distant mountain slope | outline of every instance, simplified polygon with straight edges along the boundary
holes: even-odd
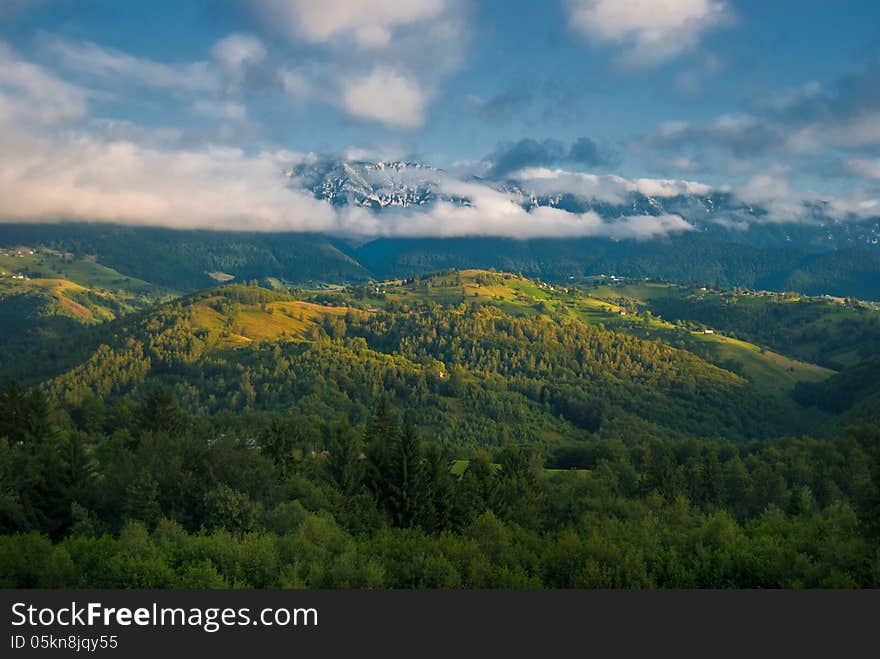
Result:
[[[876,251],[880,248],[880,218],[841,217],[824,201],[805,202],[798,221],[779,222],[768,208],[742,201],[730,192],[712,189],[708,186],[678,181],[656,181],[648,185],[611,176],[591,177],[580,191],[569,189],[570,185],[554,181],[551,176],[515,179],[468,176],[463,180],[503,192],[526,209],[547,206],[578,213],[593,211],[606,220],[629,215],[679,215],[699,231],[723,242],[740,243],[762,248],[806,248],[811,251],[867,247]],[[457,204],[470,204],[469,199],[450,192],[447,182],[458,178],[422,162],[344,160],[323,157],[294,166],[286,172],[293,183],[310,191],[317,198],[336,206],[362,206],[378,211],[426,207],[440,200]],[[614,190],[599,191],[603,185]]]
[[[561,282],[601,274],[652,278],[724,288],[741,287],[785,290],[880,300],[880,256],[868,247],[819,253],[811,246],[761,246],[747,243],[741,234],[721,235],[709,229],[649,240],[615,240],[600,238],[581,238],[520,240],[507,238],[382,238],[359,244],[316,234],[189,231],[82,224],[18,225],[0,223],[0,247],[41,246],[72,254],[79,261],[89,257],[125,276],[178,292],[197,290],[221,282],[277,279],[284,282],[302,284],[355,282],[418,275],[446,268],[493,268]]]
[[[797,291],[815,295],[849,296],[880,301],[880,255],[866,248],[817,253],[805,247],[760,247],[737,241],[727,241],[708,233],[690,233],[644,241],[618,241],[597,238],[521,240],[497,238],[403,239],[395,238],[379,239],[353,249],[351,253],[377,277],[413,276],[445,268],[494,268],[557,281],[599,274],[612,274],[633,278],[648,277],[683,283],[702,284],[720,288],[740,287]]]
[[[880,289],[880,254],[863,247],[859,247],[812,255],[806,258],[791,271],[765,278],[758,283],[764,288],[781,290],[791,290],[813,295],[828,294],[877,300]]]
[[[593,274],[613,274],[629,277],[652,277],[688,283],[704,283],[719,287],[754,286],[759,280],[794,269],[811,253],[805,249],[760,248],[740,243],[728,243],[707,235],[690,233],[673,237],[642,241],[618,241],[595,238],[522,240],[494,238],[414,239],[381,239],[365,244],[352,252],[366,267],[380,277],[410,276],[444,268],[492,268],[560,281],[573,277],[577,279]]]
[[[292,282],[363,280],[370,274],[353,259],[344,253],[327,237],[310,234],[285,234],[188,231],[154,228],[125,227],[112,225],[69,223],[36,225],[0,223],[0,246],[45,246],[80,257],[93,256],[103,265],[162,287],[179,291],[190,291],[216,284],[216,276],[231,275],[238,281],[276,277]]]
[[[874,356],[846,369],[839,374],[823,382],[811,384],[804,383],[797,388],[796,395],[799,401],[807,405],[812,405],[829,412],[840,415],[840,424],[872,423],[880,424],[880,356]]]
[[[315,162],[301,164],[289,170],[286,175],[298,184],[310,190],[315,196],[336,206],[355,205],[380,210],[387,207],[405,208],[412,206],[426,206],[439,199],[461,203],[462,199],[441,194],[439,182],[444,173],[423,163],[399,161],[387,162],[343,161],[332,159],[320,159]]]

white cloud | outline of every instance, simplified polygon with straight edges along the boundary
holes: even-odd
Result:
[[[537,167],[538,168],[527,168],[513,174],[511,178],[518,181],[525,189],[539,195],[550,195],[566,193],[614,204],[623,204],[632,188],[626,180],[618,176],[612,175],[600,175]]]
[[[606,221],[594,212],[572,213],[549,207],[538,207],[528,211],[513,203],[493,204],[478,202],[469,206],[460,206],[445,202],[439,203],[429,211],[406,214],[387,214],[380,217],[370,215],[370,224],[361,227],[367,235],[388,235],[408,237],[456,237],[497,236],[521,239],[548,238],[604,237],[618,239],[649,239],[694,229],[691,225],[677,215],[648,216],[644,215],[626,216]]]
[[[592,236],[619,239],[646,239],[694,229],[685,219],[675,214],[624,216],[608,220],[593,212],[574,213],[547,206],[524,209],[521,194],[499,190],[477,181],[464,181],[452,175],[441,175],[437,186],[444,195],[468,200],[465,205],[444,200],[423,208],[387,209],[380,214],[361,207],[333,208],[282,174],[294,163],[312,161],[314,156],[267,148],[255,153],[215,145],[181,146],[181,136],[172,131],[149,131],[128,122],[87,120],[87,91],[57,79],[40,67],[19,59],[5,46],[0,53],[0,142],[0,216],[6,221],[48,221],[67,219],[175,227],[269,231],[309,231],[362,236],[502,236],[519,238]],[[525,188],[550,193],[569,192],[623,204],[634,191],[660,197],[708,193],[708,185],[680,179],[635,179],[532,167],[516,175]],[[380,69],[371,82],[349,98],[365,116],[404,125],[423,116],[424,103],[393,93],[398,74]],[[753,178],[739,192],[741,198],[770,208],[769,221],[809,221],[807,199],[789,191],[785,171],[771,171]],[[877,200],[863,198],[821,200],[834,212],[861,218],[878,212]],[[194,105],[193,110],[227,118],[244,118],[244,108],[231,102]],[[385,105],[375,95],[380,89],[393,103]],[[852,166],[870,167],[866,161]]]
[[[389,162],[403,160],[406,155],[406,149],[399,144],[391,143],[378,145],[368,146],[351,146],[345,149],[342,155],[345,160],[356,161]]]
[[[252,35],[236,33],[219,40],[212,49],[212,56],[227,68],[237,71],[247,65],[257,63],[265,59],[267,52],[261,41]]]
[[[733,18],[731,11],[725,0],[568,0],[569,25],[595,43],[620,45],[625,49],[624,62],[635,65],[655,65],[672,58],[695,46],[706,31],[724,24]]]
[[[873,147],[880,144],[880,112],[872,112],[856,117],[822,118],[800,126],[790,128],[783,145],[790,153],[817,153],[829,147],[858,151],[866,147]]]
[[[448,75],[460,68],[464,61],[470,32],[466,17],[468,10],[463,0],[329,0],[318,2],[309,0],[245,0],[254,13],[263,18],[269,27],[284,34],[300,46],[302,55],[296,63],[285,63],[279,74],[282,88],[296,101],[330,104],[357,118],[375,121],[393,129],[415,128],[423,124],[427,107]],[[303,49],[303,42],[313,47]],[[420,81],[430,80],[430,86]]]
[[[6,221],[44,221],[71,219],[183,227],[222,228],[248,228],[256,230],[336,230],[336,217],[332,209],[304,192],[286,187],[281,166],[303,156],[283,151],[265,151],[251,155],[239,149],[218,147],[182,148],[173,145],[174,136],[161,131],[154,136],[127,122],[91,121],[87,130],[70,128],[68,122],[87,118],[87,92],[58,79],[40,67],[17,58],[9,48],[0,43],[0,182],[0,216]]]
[[[778,166],[752,175],[739,185],[714,187],[704,183],[682,179],[639,178],[630,179],[614,175],[600,175],[545,168],[526,168],[513,175],[526,192],[549,196],[567,193],[593,200],[620,205],[626,204],[634,192],[661,199],[687,195],[705,196],[717,192],[731,192],[738,201],[763,210],[764,214],[734,220],[722,214],[711,218],[717,223],[744,230],[750,222],[801,223],[820,222],[827,216],[846,221],[871,218],[880,215],[880,200],[866,194],[856,193],[843,197],[792,190],[789,181],[790,173],[786,167]],[[850,160],[845,165],[866,178],[880,179],[880,160]],[[690,229],[671,220],[661,224],[648,222],[659,234]],[[632,218],[627,218],[628,225],[636,221]]]
[[[810,81],[802,85],[762,93],[754,98],[755,106],[777,111],[785,111],[820,98],[824,92],[820,83],[816,81]]]
[[[414,79],[389,68],[377,67],[366,76],[347,79],[343,84],[342,106],[350,115],[360,118],[378,121],[397,128],[412,128],[420,126],[424,123],[428,98],[426,93]]]
[[[604,219],[595,212],[574,213],[546,206],[524,209],[518,196],[500,191],[478,182],[462,181],[453,177],[441,178],[439,189],[444,193],[469,200],[467,206],[441,200],[426,209],[410,210],[387,210],[381,214],[372,213],[361,208],[345,210],[341,224],[349,232],[369,236],[437,237],[501,236],[522,239],[549,237],[608,237],[616,239],[648,239],[694,229],[678,215],[644,216],[625,216],[609,220]]]
[[[324,0],[317,2],[310,0],[255,0],[254,5],[275,27],[292,36],[301,37],[313,43],[323,43],[336,39],[354,40],[355,44],[362,48],[379,48],[387,46],[391,43],[395,29],[436,18],[446,10],[448,4],[442,0],[410,0],[403,2],[396,0]]]
[[[78,44],[57,40],[50,43],[50,49],[61,58],[64,66],[95,77],[109,77],[154,88],[192,93],[216,90],[219,84],[218,77],[209,63],[204,61],[167,64],[133,56],[118,50],[106,48],[90,42]]]
[[[615,204],[625,203],[629,195],[635,192],[650,196],[663,198],[689,194],[704,195],[709,194],[712,190],[711,186],[696,182],[678,179],[656,179],[650,178],[628,179],[614,175],[598,175],[590,173],[572,172],[559,169],[537,168],[527,168],[513,175],[527,190],[543,195],[566,193]]]
[[[851,217],[857,219],[862,219],[877,218],[880,214],[880,199],[875,198],[862,195],[858,195],[847,198],[832,198],[826,201],[830,212],[839,217]]]
[[[58,80],[39,67],[19,60],[5,46],[0,53],[0,98],[0,216],[5,221],[56,221],[62,219],[173,227],[267,231],[310,231],[363,236],[509,236],[513,237],[606,236],[617,238],[647,238],[692,228],[678,216],[623,217],[607,222],[594,213],[571,213],[547,207],[524,210],[517,195],[500,192],[484,184],[462,181],[451,176],[440,177],[441,191],[470,200],[468,206],[442,201],[428,208],[378,214],[357,206],[339,210],[297,187],[282,173],[294,163],[314,160],[312,155],[268,149],[252,154],[237,148],[209,145],[198,148],[180,146],[172,132],[151,133],[128,122],[92,121],[80,129],[51,127],[24,121],[22,117],[85,118],[87,109],[84,91]],[[411,121],[424,113],[422,102],[395,96],[397,109],[407,108],[405,120],[375,101],[370,84],[363,89],[362,110],[388,121]],[[193,109],[236,116],[244,111],[234,105],[197,107]],[[385,83],[396,80],[394,75],[381,72],[372,79]]]
[[[359,207],[336,208],[291,185],[281,171],[292,163],[309,160],[307,155],[278,151],[264,151],[251,156],[239,149],[210,146],[199,149],[174,148],[81,132],[42,136],[21,132],[0,147],[0,215],[7,221],[52,221],[62,219],[116,222],[137,225],[263,231],[306,231],[363,236],[500,236],[520,238],[592,236],[645,239],[693,228],[677,215],[623,217],[608,221],[593,212],[573,213],[546,207],[524,210],[515,197],[483,185],[449,178],[441,182],[443,192],[468,198],[469,206],[442,201],[430,207],[378,213]]]
[[[211,147],[196,149],[165,148],[83,133],[43,136],[19,133],[13,141],[0,147],[0,216],[9,221],[47,221],[67,219],[192,228],[271,230],[326,230],[335,228],[333,210],[302,192],[285,187],[280,161],[290,154],[271,152],[248,155],[238,149]]]
[[[880,180],[880,159],[875,159],[855,158],[848,160],[845,164],[846,168],[851,172],[861,177],[876,180]]]
[[[290,69],[284,69],[279,73],[282,89],[290,96],[298,100],[306,100],[310,98],[314,95],[314,84],[308,75],[301,71]]]
[[[0,216],[6,221],[46,221],[69,219],[176,227],[278,231],[312,231],[365,236],[504,236],[520,238],[593,236],[643,239],[694,229],[678,214],[626,216],[609,220],[592,212],[574,213],[551,207],[523,208],[521,195],[496,190],[488,185],[443,175],[439,183],[442,193],[469,200],[465,205],[442,201],[425,208],[388,210],[379,214],[360,207],[335,208],[294,185],[281,173],[292,164],[312,157],[268,147],[255,153],[215,145],[181,146],[181,136],[172,131],[149,131],[128,122],[88,119],[89,91],[60,80],[40,67],[17,57],[6,45],[0,44],[0,169]],[[345,81],[344,109],[355,115],[401,127],[417,126],[425,119],[426,95],[414,79],[392,69],[377,66],[368,76]],[[679,179],[631,179],[534,167],[515,174],[523,186],[541,193],[570,192],[622,204],[633,191],[659,197],[711,192],[705,184]],[[784,171],[772,171],[753,177],[738,193],[742,199],[768,207],[774,221],[805,221],[808,197],[791,192]],[[232,40],[215,49],[216,58],[233,66],[263,59],[255,42]],[[193,111],[223,119],[246,119],[245,107],[231,100],[210,101],[196,94]],[[822,199],[830,210],[847,216],[866,217],[878,213],[878,202],[868,196],[848,199]],[[108,70],[114,75],[144,62],[113,56]],[[868,176],[880,175],[880,167],[872,160],[854,160],[849,165]],[[735,117],[719,120],[718,128],[746,128],[750,123]],[[669,127],[672,135],[682,127]]]
[[[233,91],[240,90],[246,83],[252,72],[262,65],[267,57],[267,50],[261,41],[253,35],[238,33],[234,33],[220,40],[212,47],[211,54],[221,69],[227,88]],[[267,77],[278,77],[278,72],[270,72]]]
[[[10,137],[0,143],[0,216],[6,221],[54,221],[65,219],[171,227],[271,231],[307,231],[364,236],[506,236],[515,238],[597,236],[644,239],[692,228],[684,219],[674,215],[623,217],[607,222],[593,212],[573,213],[546,207],[524,210],[517,195],[500,192],[482,183],[464,182],[451,176],[441,177],[440,188],[444,193],[469,199],[468,206],[443,201],[429,207],[377,213],[360,207],[336,208],[313,197],[308,191],[292,186],[282,172],[294,163],[311,161],[314,156],[269,149],[251,155],[240,149],[215,146],[188,149],[174,144],[172,135],[153,138],[131,125],[95,122],[89,130],[26,129],[8,114],[0,113],[0,132]],[[7,106],[10,97],[0,91],[0,109]],[[40,103],[39,95],[29,100]]]
[[[645,195],[662,198],[683,195],[708,195],[712,190],[711,186],[704,184],[687,180],[667,179],[642,178],[632,181],[638,191]]]
[[[75,43],[55,38],[48,42],[48,49],[59,58],[61,66],[96,79],[107,79],[115,86],[128,84],[188,95],[213,94],[240,94],[249,82],[258,82],[261,88],[282,88],[281,72],[268,59],[268,52],[261,40],[250,34],[233,33],[217,41],[211,49],[209,59],[201,61],[165,63],[146,58],[137,57],[119,50],[104,47],[91,42]]]
[[[246,107],[242,104],[226,100],[198,100],[192,104],[193,112],[199,115],[210,118],[222,120],[244,121],[247,117],[247,112]]]
[[[4,116],[9,120],[15,119],[20,122],[50,124],[82,118],[86,113],[88,92],[83,89],[65,82],[53,76],[40,67],[21,59],[5,44],[0,41],[0,119]]]
[[[861,220],[876,217],[880,214],[880,200],[858,193],[852,194],[845,198],[833,196],[799,192],[791,189],[787,176],[788,172],[784,168],[756,174],[734,190],[736,196],[747,203],[762,207],[768,212],[759,221],[783,223],[806,223],[822,221],[826,215],[839,220]],[[819,215],[815,214],[818,209],[823,210]]]

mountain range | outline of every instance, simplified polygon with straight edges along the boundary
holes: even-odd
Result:
[[[772,209],[744,203],[731,193],[685,182],[651,180],[651,185],[612,177],[597,179],[606,189],[595,195],[551,192],[546,181],[455,176],[420,162],[374,162],[323,158],[295,165],[284,172],[291,184],[338,208],[362,207],[381,219],[384,213],[417,213],[442,203],[466,206],[472,202],[458,184],[483,187],[515,201],[526,210],[547,206],[578,213],[593,212],[609,223],[620,217],[679,215],[692,229],[646,239],[607,236],[522,239],[490,236],[357,238],[309,233],[184,230],[79,223],[33,224],[0,223],[0,247],[41,247],[82,258],[88,257],[123,274],[175,292],[193,291],[226,280],[276,279],[288,283],[337,283],[409,277],[445,268],[492,268],[555,281],[579,281],[594,275],[651,278],[707,286],[799,291],[808,294],[880,300],[880,218],[858,219],[834,216],[827,205],[817,202],[803,209],[809,219],[786,223],[770,221]]]
[[[581,175],[596,183],[596,190],[576,192],[546,179],[514,178],[493,178],[469,175],[460,178],[466,183],[475,183],[512,196],[526,210],[547,206],[574,213],[595,212],[606,221],[625,216],[648,216],[679,215],[699,232],[721,239],[767,247],[805,247],[823,250],[865,246],[880,249],[880,217],[856,219],[839,215],[827,202],[813,201],[806,204],[798,222],[775,220],[771,208],[742,201],[732,193],[685,181],[650,180],[653,185],[640,185],[615,176]],[[409,161],[374,162],[322,158],[290,168],[284,173],[296,184],[309,190],[315,197],[338,207],[351,206],[367,207],[376,211],[429,206],[440,200],[466,206],[471,202],[465,195],[447,193],[445,183],[452,177],[449,173],[421,162]],[[603,178],[612,191],[600,191]],[[640,188],[656,188],[656,194],[650,194]]]

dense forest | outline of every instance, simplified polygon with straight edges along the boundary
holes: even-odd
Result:
[[[412,279],[333,288],[272,290],[256,284],[228,284],[148,306],[119,306],[103,320],[97,318],[118,292],[106,286],[93,301],[94,317],[70,316],[53,291],[32,320],[41,340],[20,342],[0,366],[0,564],[0,585],[20,587],[489,587],[880,587],[880,454],[875,361],[863,358],[877,341],[876,309],[860,304],[736,294],[742,317],[727,309],[733,294],[702,291],[691,316],[658,306],[694,295],[687,289],[641,281],[577,288],[488,271],[444,271]],[[827,352],[811,352],[815,331],[850,333],[849,357],[831,340]],[[50,319],[63,319],[70,331],[47,332]],[[767,314],[778,319],[777,335],[763,328]],[[795,358],[822,361],[840,372]],[[40,278],[19,285],[43,286]]]
[[[222,419],[186,415],[165,389],[153,389],[138,405],[89,403],[70,416],[60,413],[40,389],[25,391],[12,382],[2,391],[4,441],[0,444],[0,585],[22,587],[408,587],[880,587],[880,428],[854,428],[834,438],[741,443],[691,440],[588,441],[552,457],[560,467],[572,462],[587,468],[545,469],[546,457],[529,447],[511,446],[496,451],[478,450],[458,460],[436,442],[426,441],[380,397],[366,425],[334,424],[329,438],[302,432],[295,415],[281,413],[255,421],[247,435],[225,427]]]

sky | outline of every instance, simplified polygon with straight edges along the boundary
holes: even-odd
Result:
[[[468,183],[473,175],[521,181],[548,191],[572,191],[615,200],[628,191],[728,190],[745,202],[765,205],[772,221],[805,221],[804,204],[821,199],[843,219],[880,216],[880,4],[853,0],[562,0],[526,1],[410,0],[159,0],[125,3],[114,0],[0,0],[0,221],[94,220],[175,226],[430,235],[601,235],[631,231],[649,236],[689,229],[681,218],[666,217],[649,226],[640,218],[621,218],[611,223],[589,214],[523,210],[516,200]],[[418,218],[381,222],[364,211],[331,209],[280,175],[285,168],[317,154],[376,160],[418,159],[447,170],[449,188],[467,187],[473,210],[440,207]]]

